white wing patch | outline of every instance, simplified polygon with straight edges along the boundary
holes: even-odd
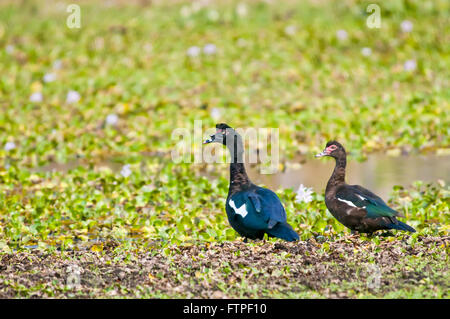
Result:
[[[352,203],[354,202],[349,201],[336,197],[336,199],[347,204],[349,206],[354,207],[358,207]],[[365,206],[361,207],[358,208],[362,208],[364,209],[367,207]],[[366,199],[364,198],[363,198],[360,196],[362,199]]]
[[[358,194],[356,194],[360,199],[365,200],[366,200],[366,198]]]
[[[358,207],[352,203],[354,202],[349,201],[336,197],[337,199],[338,200],[345,203],[349,206],[354,207]]]
[[[245,202],[241,207],[237,208],[233,200],[230,200],[229,203],[230,207],[235,211],[235,213],[240,215],[244,218],[248,213],[246,209],[246,207]]]

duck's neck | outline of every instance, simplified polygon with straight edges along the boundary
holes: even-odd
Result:
[[[345,179],[346,159],[346,155],[344,155],[337,158],[336,159],[336,164],[333,172],[327,184],[327,190],[335,186],[341,185],[345,183]]]
[[[243,159],[243,151],[238,151],[240,152],[235,152],[232,161],[230,165],[230,179],[229,196],[250,186],[251,182],[246,172]]]

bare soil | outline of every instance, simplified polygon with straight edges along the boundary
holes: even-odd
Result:
[[[117,249],[117,243],[107,243],[101,252],[88,251],[76,251],[47,253],[37,250],[0,255],[0,298],[109,298],[113,297],[144,298],[234,298],[238,297],[279,298],[301,298],[305,297],[348,298],[367,296],[381,297],[390,296],[403,298],[419,290],[426,297],[448,298],[449,279],[448,272],[448,246],[450,237],[420,237],[414,245],[409,244],[407,239],[384,240],[378,244],[351,235],[334,241],[319,242],[314,239],[294,243],[268,242],[259,242],[248,244],[238,241],[152,249],[145,252],[124,252]]]

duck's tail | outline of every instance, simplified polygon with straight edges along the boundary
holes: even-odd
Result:
[[[416,230],[412,227],[400,221],[397,221],[397,223],[392,223],[388,225],[387,225],[389,229],[394,229],[406,231],[412,232],[416,232]]]
[[[266,231],[268,235],[272,237],[276,237],[287,241],[294,241],[299,240],[299,236],[288,223],[284,223],[278,222],[273,228],[269,229]]]

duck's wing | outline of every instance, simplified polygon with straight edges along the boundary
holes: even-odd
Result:
[[[255,199],[250,191],[241,191],[232,195],[229,199],[227,203],[233,215],[232,218],[238,220],[242,227],[251,229],[256,230],[263,230],[268,228],[268,219],[264,217],[261,213],[261,203]]]
[[[398,212],[389,207],[381,198],[370,191],[358,185],[343,185],[338,188],[336,195],[336,199],[346,203],[347,205],[357,207],[364,208],[367,212],[367,217],[371,218],[386,217],[393,217],[398,216],[402,217],[402,215]]]
[[[269,189],[261,187],[257,187],[254,194],[253,198],[258,198],[261,204],[261,214],[272,221],[277,222],[286,222],[287,218],[286,212],[278,196],[274,192]]]
[[[242,217],[242,224],[247,227],[255,229],[271,229],[279,222],[286,222],[286,213],[282,204],[277,195],[271,191],[267,189],[259,187],[255,187],[254,189],[238,192],[230,197],[228,204],[234,213]]]

